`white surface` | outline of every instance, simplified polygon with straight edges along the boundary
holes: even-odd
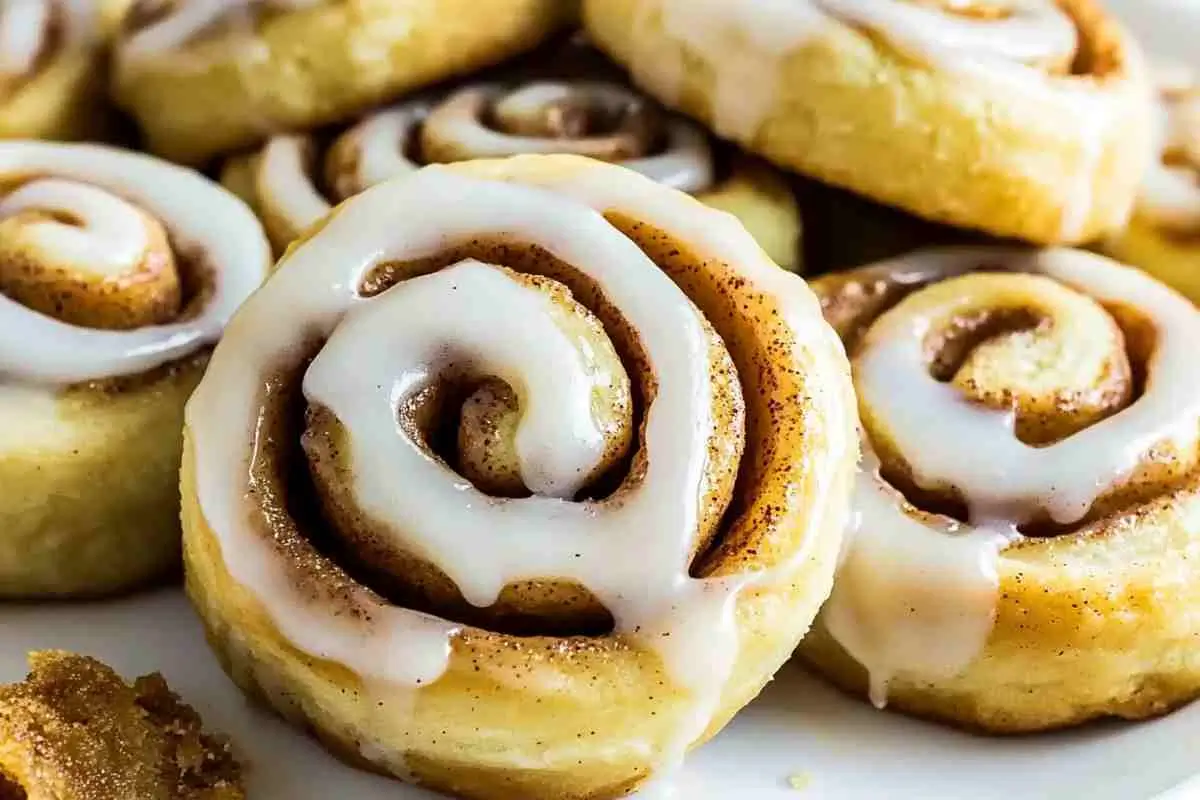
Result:
[[[680,800],[880,800],[916,798],[923,800],[1044,800],[1085,797],[1089,800],[1146,800],[1167,791],[1159,800],[1200,799],[1200,783],[1180,784],[1200,769],[1200,704],[1148,724],[1099,724],[1068,733],[1004,739],[979,738],[875,710],[845,698],[790,665],[757,701],[744,711],[717,739],[694,754],[680,783]],[[160,669],[185,699],[201,710],[211,727],[231,734],[248,764],[251,800],[302,800],[347,796],[360,800],[429,800],[433,795],[343,767],[303,736],[247,704],[224,676],[205,646],[198,623],[179,592],[165,591],[116,603],[30,607],[0,607],[0,682],[19,679],[25,672],[24,655],[28,649],[59,647],[97,655],[128,676]],[[1130,23],[1163,54],[1198,59],[1195,43],[1200,37],[1200,3],[1195,0],[1108,0],[1113,9],[1131,12]],[[802,776],[809,784],[802,791],[789,787],[791,776]]]
[[[757,701],[744,711],[719,737],[693,755],[681,780],[679,800],[881,800],[888,797],[927,800],[1046,800],[1085,797],[1089,800],[1130,800],[1153,797],[1200,769],[1200,704],[1149,724],[1101,724],[1071,733],[1004,739],[976,737],[888,713],[846,698],[790,665]],[[435,795],[341,766],[315,744],[244,701],[206,649],[199,624],[178,592],[166,591],[116,603],[3,609],[0,633],[0,681],[23,675],[25,649],[56,647],[97,655],[128,676],[159,669],[184,698],[202,711],[210,727],[229,733],[250,765],[250,800],[303,800],[349,796],[358,800],[431,800]],[[789,787],[790,776],[805,776],[810,785],[801,792]]]

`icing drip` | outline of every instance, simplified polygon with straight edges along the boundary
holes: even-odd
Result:
[[[660,763],[673,765],[711,722],[739,652],[733,609],[740,592],[778,580],[772,570],[704,580],[689,575],[710,451],[699,431],[711,428],[716,414],[704,320],[678,287],[641,250],[593,209],[635,208],[666,229],[695,235],[699,244],[744,265],[747,278],[782,296],[795,287],[759,253],[743,230],[725,218],[671,205],[603,173],[583,173],[553,190],[427,169],[355,196],[312,238],[289,252],[282,267],[234,320],[187,412],[195,450],[197,496],[234,580],[254,593],[283,635],[302,651],[346,666],[372,685],[414,687],[439,677],[459,627],[385,602],[363,588],[351,600],[364,613],[349,615],[311,603],[289,582],[273,551],[245,522],[246,440],[255,427],[263,377],[280,358],[295,358],[315,333],[326,343],[304,373],[303,390],[311,405],[331,410],[347,432],[355,499],[368,516],[403,525],[404,544],[444,571],[472,604],[490,606],[508,584],[546,575],[584,585],[613,616],[615,636],[658,655],[672,680],[692,698]],[[636,332],[657,383],[644,420],[645,473],[614,501],[566,501],[596,457],[593,385],[577,354],[545,320],[545,299],[494,267],[470,259],[364,299],[356,289],[376,264],[428,257],[465,238],[506,236],[543,248],[586,275]],[[516,499],[491,498],[415,446],[397,422],[397,407],[451,363],[498,375],[530,399],[517,436],[522,473],[535,495]],[[278,325],[278,310],[285,307],[298,323]],[[403,475],[405,491],[396,492],[396,475]]]
[[[158,56],[166,52],[184,47],[217,24],[238,18],[249,20],[256,9],[294,11],[318,6],[326,0],[167,0],[167,11],[148,25],[133,32],[123,43],[120,49],[120,57],[133,59]]]
[[[937,281],[992,265],[1048,278],[1099,303],[1133,309],[1155,323],[1156,343],[1148,362],[1144,391],[1131,404],[1057,441],[1035,448],[1014,436],[1015,412],[985,407],[965,399],[954,384],[941,382],[931,373],[925,343],[956,307],[942,305],[913,316],[906,301],[873,322],[864,335],[855,362],[855,380],[872,436],[883,434],[910,470],[914,484],[930,491],[952,487],[968,507],[968,523],[915,509],[878,474],[878,462],[869,457],[861,473],[855,501],[854,535],[823,617],[829,632],[871,675],[872,699],[882,706],[889,680],[899,674],[920,679],[952,678],[977,656],[987,641],[995,611],[998,566],[1004,547],[1021,538],[1016,528],[1044,513],[1060,524],[1080,523],[1097,499],[1123,484],[1162,447],[1193,441],[1200,412],[1200,376],[1190,365],[1200,333],[1200,316],[1189,302],[1147,276],[1088,253],[1068,251],[967,250],[929,251],[874,268],[905,283]],[[965,310],[971,299],[958,297]]]
[[[472,86],[452,93],[441,101],[413,100],[371,114],[336,138],[321,164],[313,164],[316,145],[311,139],[295,135],[277,136],[264,149],[258,170],[256,190],[272,214],[282,217],[292,231],[302,231],[322,217],[335,204],[377,184],[418,169],[426,160],[441,162],[535,153],[573,153],[615,162],[681,191],[701,192],[713,184],[713,158],[708,138],[700,128],[675,115],[664,115],[631,90],[612,84],[533,82],[508,91],[495,85]],[[317,186],[316,177],[323,169],[328,196]]]
[[[45,215],[20,226],[23,244],[56,265],[102,281],[132,274],[146,252],[154,252],[156,244],[144,221],[145,214],[160,220],[180,252],[195,256],[208,272],[209,290],[196,312],[169,324],[150,325],[130,330],[96,330],[72,325],[34,311],[0,294],[0,375],[7,381],[57,385],[135,374],[174,361],[216,341],[232,312],[255,288],[265,273],[270,258],[259,224],[244,205],[199,174],[144,156],[99,146],[20,142],[0,143],[0,175],[52,175],[25,184],[0,199],[0,225],[9,225],[29,214]]]
[[[1139,214],[1169,229],[1185,233],[1200,231],[1200,86],[1188,75],[1160,76],[1159,99],[1156,119],[1155,155],[1144,179],[1137,206]]]
[[[869,699],[879,708],[886,706],[889,682],[898,670],[933,678],[950,678],[980,653],[991,631],[998,580],[995,566],[1000,549],[1019,538],[1012,530],[967,526],[947,518],[922,513],[908,506],[901,495],[879,476],[876,460],[869,451],[856,485],[851,526],[834,590],[823,612],[824,625],[837,640],[869,672]]]

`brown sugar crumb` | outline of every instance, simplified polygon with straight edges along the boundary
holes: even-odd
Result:
[[[31,672],[24,682],[0,687],[0,800],[242,800],[245,796],[241,781],[241,769],[224,738],[203,733],[200,716],[171,692],[161,675],[144,676],[130,685],[100,661],[60,651],[42,651],[29,654]]]

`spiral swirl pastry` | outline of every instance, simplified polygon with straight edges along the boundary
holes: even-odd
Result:
[[[708,123],[716,132],[780,164],[930,220],[1044,244],[1085,242],[1124,225],[1146,160],[1146,80],[1140,50],[1094,0],[801,0],[784,3],[748,3],[720,0],[698,4],[682,0],[584,0],[586,25],[597,44],[631,69],[637,82],[664,102]]]
[[[174,160],[195,164],[257,144],[275,133],[312,128],[350,118],[403,93],[493,64],[536,46],[574,17],[573,4],[559,0],[494,0],[482,5],[466,0],[433,0],[417,3],[384,3],[368,0],[138,0],[116,45],[115,96],[142,126],[152,149]]]
[[[113,0],[19,0],[0,4],[0,138],[77,138],[102,132],[105,87],[101,68],[103,36],[101,6]]]
[[[575,156],[531,155],[426,168],[352,198],[289,250],[281,266],[235,317],[188,409],[184,466],[185,556],[190,592],[232,677],[348,759],[444,791],[470,798],[615,797],[678,763],[687,748],[713,734],[760,689],[807,628],[831,581],[856,452],[845,356],[802,281],[775,268],[736,220],[629,170]]]
[[[5,422],[0,438],[0,514],[6,522],[0,535],[0,598],[107,593],[146,582],[179,564],[177,478],[183,407],[229,317],[260,281],[269,266],[269,248],[259,223],[239,199],[200,175],[145,156],[99,146],[0,141],[0,416]]]
[[[1200,86],[1191,70],[1164,67],[1157,76],[1158,99],[1154,159],[1144,179],[1133,216],[1127,229],[1112,238],[1105,247],[1113,256],[1140,267],[1185,294],[1195,302],[1200,302],[1200,203]]]
[[[321,141],[313,135],[274,136],[258,153],[228,160],[222,180],[258,209],[278,252],[337,204],[373,185],[413,171],[423,165],[525,154],[577,154],[619,164],[737,215],[777,263],[792,270],[798,266],[800,223],[795,200],[785,181],[764,165],[741,159],[728,177],[718,180],[710,138],[700,128],[676,116],[666,114],[635,91],[610,83],[579,81],[531,81],[510,88],[492,84],[469,85],[434,99],[412,100],[373,112],[334,136],[322,153]]]
[[[1098,716],[1144,717],[1164,712],[1200,692],[1194,649],[1199,584],[1191,555],[1200,536],[1195,510],[1200,507],[1200,376],[1193,367],[1200,313],[1185,299],[1142,273],[1099,256],[1072,250],[1033,251],[979,248],[935,250],[821,279],[815,286],[830,319],[849,345],[867,448],[854,503],[852,537],[816,634],[800,648],[805,656],[839,684],[917,714],[1000,733],[1068,726]]]

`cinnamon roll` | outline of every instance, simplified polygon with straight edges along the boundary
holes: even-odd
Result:
[[[802,0],[751,4],[737,0],[584,0],[585,25],[600,47],[631,68],[637,82],[663,101],[712,125],[717,133],[790,168],[935,221],[1040,243],[1074,243],[1092,240],[1125,224],[1146,159],[1148,93],[1141,54],[1122,28],[1093,0]]]
[[[841,686],[915,714],[994,732],[1019,732],[1061,727],[1104,716],[1142,718],[1165,712],[1199,694],[1200,577],[1194,554],[1200,542],[1200,375],[1194,366],[1200,314],[1187,300],[1147,275],[1097,255],[1065,249],[1041,251],[978,248],[929,251],[818,280],[814,287],[850,350],[868,454],[854,498],[852,531],[833,591],[813,634],[799,649],[804,658]]]
[[[334,135],[324,152],[317,137],[296,134],[275,136],[256,154],[232,158],[226,163],[222,180],[256,207],[278,252],[337,204],[370,186],[417,169],[423,164],[534,153],[571,153],[618,163],[738,216],[771,257],[784,268],[798,268],[800,223],[795,199],[785,181],[764,164],[741,158],[725,178],[718,177],[710,137],[693,123],[665,113],[633,91],[612,83],[587,81],[529,81],[510,88],[495,84],[470,85],[439,97],[412,100],[373,112]]]
[[[95,659],[59,651],[39,651],[29,654],[31,672],[24,682],[0,687],[0,797],[12,800],[91,800],[101,798],[132,800],[243,800],[241,769],[224,738],[204,733],[200,716],[171,692],[161,674],[146,675],[128,685],[112,670]]]
[[[412,89],[484,67],[536,45],[574,16],[569,0],[496,0],[483,4],[462,0],[391,2],[387,0],[137,0],[117,44],[114,89],[117,100],[137,118],[153,151],[185,163],[202,163],[216,155],[253,145],[280,131],[307,128],[344,119]]]
[[[1184,69],[1163,69],[1158,75],[1159,100],[1153,161],[1144,178],[1133,216],[1127,228],[1106,243],[1105,249],[1111,255],[1145,270],[1200,304],[1200,84],[1193,73]]]
[[[0,138],[74,139],[102,133],[105,116],[105,95],[103,57],[105,11],[114,4],[112,0],[11,0],[0,4]]]
[[[289,249],[279,269],[236,315],[188,407],[183,478],[186,586],[231,677],[347,760],[467,798],[614,798],[680,762],[686,749],[709,737],[761,689],[808,627],[830,585],[857,451],[845,353],[801,279],[776,268],[735,220],[630,170],[577,156],[529,155],[429,167],[351,198]]]
[[[110,593],[149,581],[179,565],[178,481],[183,405],[202,373],[208,353],[235,308],[257,286],[269,266],[269,245],[251,210],[222,187],[193,172],[142,155],[94,145],[0,142],[0,482],[0,598]]]

